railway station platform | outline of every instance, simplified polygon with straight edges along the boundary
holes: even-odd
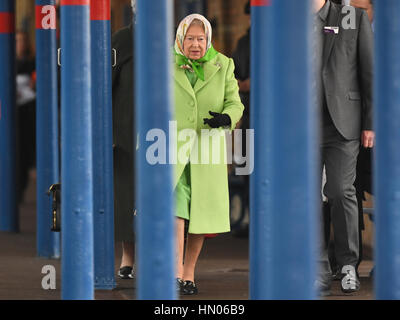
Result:
[[[61,300],[61,261],[57,259],[44,259],[36,256],[36,196],[36,171],[30,170],[30,182],[23,203],[20,207],[20,233],[0,233],[0,292],[0,300]],[[207,240],[197,266],[197,281],[199,292],[198,296],[182,297],[183,300],[248,300],[248,274],[249,270],[248,259],[248,239],[235,237],[231,234],[226,234]],[[370,300],[374,299],[372,278],[368,276],[373,265],[373,261],[363,261],[359,269],[361,285],[361,290],[355,294],[346,295],[341,292],[338,280],[333,282],[331,295],[322,299],[331,300]],[[116,279],[117,287],[113,290],[95,290],[95,300],[130,300],[135,299],[136,290],[134,280],[126,280]],[[56,270],[56,289],[44,290],[41,285],[42,279],[45,275],[40,272],[45,265],[53,265]],[[121,247],[118,242],[115,248],[115,272],[118,270],[121,254]]]

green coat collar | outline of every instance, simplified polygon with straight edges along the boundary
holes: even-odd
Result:
[[[222,66],[220,62],[216,58],[204,64],[204,75],[205,81],[202,81],[199,77],[193,89],[185,73],[185,70],[181,68],[175,64],[174,75],[175,79],[183,89],[185,89],[192,97],[196,93],[208,83],[218,71]]]

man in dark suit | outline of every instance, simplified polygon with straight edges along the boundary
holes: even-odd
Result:
[[[326,183],[323,191],[328,200],[330,207],[331,220],[334,228],[336,259],[341,269],[342,276],[341,287],[345,293],[358,291],[360,287],[355,268],[359,259],[358,210],[355,189],[353,185],[356,175],[356,166],[360,143],[366,148],[372,148],[374,143],[374,134],[372,126],[373,35],[367,13],[363,10],[355,8],[355,28],[344,29],[342,22],[348,20],[348,12],[342,13],[342,6],[329,0],[314,0],[314,35],[315,39],[314,58],[316,76],[315,81],[316,100],[321,114],[321,161],[326,170]],[[315,285],[322,295],[329,293],[332,277],[328,257],[326,241],[321,241],[320,271]]]

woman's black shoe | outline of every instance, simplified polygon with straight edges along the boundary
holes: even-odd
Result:
[[[183,284],[184,286],[184,281],[180,278],[176,278],[176,290],[179,294],[180,293],[182,292]]]
[[[190,281],[184,281],[184,282],[181,293],[184,295],[194,295],[198,293],[198,291],[197,287],[194,282]]]
[[[122,279],[133,279],[134,277],[134,273],[133,268],[129,266],[125,266],[125,267],[120,268],[118,272],[118,276]]]

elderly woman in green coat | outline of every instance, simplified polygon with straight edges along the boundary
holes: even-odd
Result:
[[[175,99],[175,118],[177,126],[177,163],[175,167],[174,192],[176,204],[177,270],[177,286],[181,294],[187,295],[196,294],[198,290],[194,280],[194,271],[206,234],[226,233],[230,231],[228,176],[227,171],[225,129],[233,130],[240,119],[244,109],[239,96],[238,84],[234,74],[234,64],[233,60],[216,51],[211,45],[212,30],[209,21],[199,14],[192,14],[182,20],[177,30],[175,45],[174,87]],[[188,221],[188,232],[184,263],[183,259],[185,220]]]

